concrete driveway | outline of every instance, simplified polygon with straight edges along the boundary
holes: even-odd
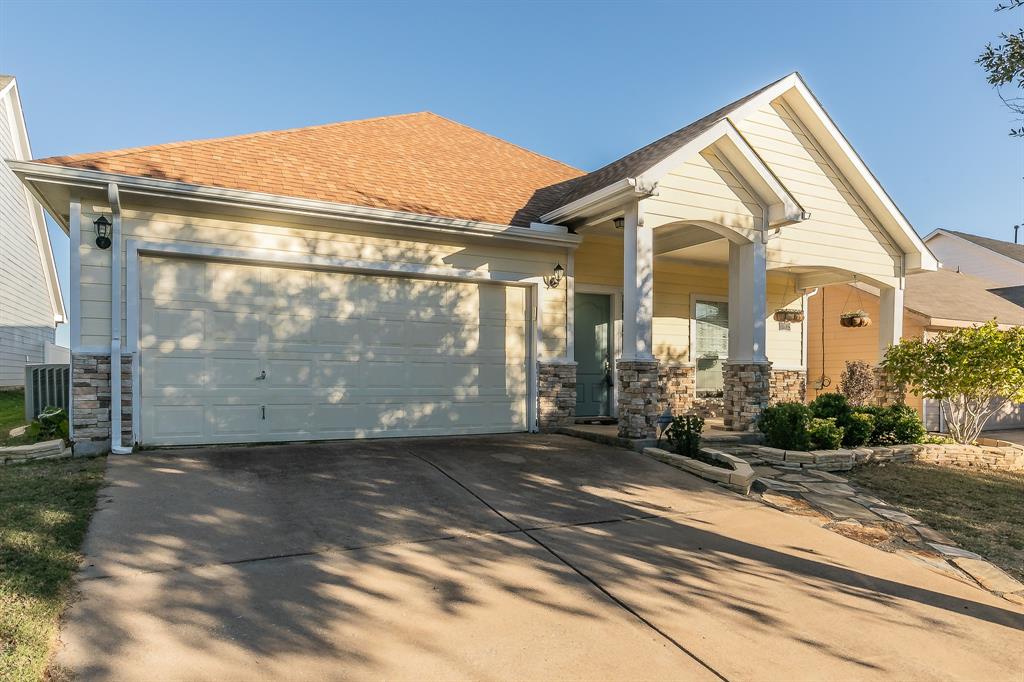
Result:
[[[78,600],[69,612],[56,662],[82,679],[239,680],[268,679],[663,679],[734,680],[909,679],[1021,680],[1024,662],[1024,610],[978,589],[722,490],[641,455],[565,436],[515,436],[376,441],[172,451],[109,459],[106,486],[87,538]]]

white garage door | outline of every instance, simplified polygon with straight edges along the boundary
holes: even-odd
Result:
[[[140,265],[141,443],[148,444],[188,444],[509,432],[527,430],[527,306],[524,288],[491,284],[440,281],[244,265],[174,258],[144,258]]]

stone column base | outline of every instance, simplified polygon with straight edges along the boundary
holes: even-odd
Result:
[[[876,406],[887,406],[904,403],[906,395],[905,387],[894,383],[889,380],[884,368],[880,366],[875,366],[873,370],[875,377],[875,391],[873,401]]]
[[[559,427],[573,424],[576,416],[576,362],[538,362],[538,428],[542,431],[552,431]]]
[[[692,366],[673,364],[662,364],[659,368],[659,382],[661,390],[661,399],[659,403],[659,412],[663,412],[667,407],[675,415],[680,415],[688,413],[694,409],[696,398],[696,368]]]
[[[771,389],[770,403],[774,404],[782,402],[806,402],[806,371],[800,370],[776,370],[772,369],[770,377]]]
[[[763,409],[769,404],[771,395],[771,363],[727,363],[723,366],[724,382],[724,424],[726,429],[736,431],[753,431],[757,429],[756,422]]]
[[[660,411],[661,391],[659,383],[659,364],[657,360],[618,360],[617,365],[618,395],[618,436],[625,438],[637,439],[652,438],[656,436],[656,421]]]
[[[110,355],[75,353],[71,358],[72,389],[71,402],[71,434],[76,454],[81,455],[97,454],[109,451],[111,440],[111,412]],[[122,445],[133,446],[132,419],[132,386],[133,354],[123,354],[121,358],[121,417]]]

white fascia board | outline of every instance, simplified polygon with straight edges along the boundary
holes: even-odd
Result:
[[[565,220],[583,215],[593,215],[614,205],[623,203],[626,199],[654,195],[653,189],[664,176],[683,165],[688,159],[708,148],[717,146],[733,165],[738,167],[768,209],[770,226],[775,227],[802,220],[807,215],[797,201],[765,164],[729,120],[723,119],[634,178],[624,179],[542,216],[542,220],[553,221]]]
[[[399,227],[457,236],[474,236],[544,245],[575,248],[583,238],[567,231],[541,230],[385,209],[208,186],[73,168],[33,162],[7,161],[9,165],[25,184],[54,183],[95,189],[104,187],[109,183],[116,183],[121,194],[166,198],[278,214],[300,215],[336,219],[377,226]]]
[[[40,263],[52,308],[54,324],[67,322],[67,315],[60,287],[57,269],[41,203],[37,199],[34,192],[25,187],[26,200],[35,234]],[[16,79],[12,80],[0,93],[0,100],[7,109],[9,119],[13,127],[15,158],[19,161],[29,161],[32,157],[28,132]]]
[[[622,206],[625,202],[656,195],[656,189],[640,177],[635,178],[626,178],[578,199],[541,216],[541,220],[546,223],[563,222],[581,216]]]
[[[938,261],[898,208],[808,87],[799,73],[794,72],[729,114],[731,120],[742,120],[761,107],[784,95],[788,103],[814,133],[818,141],[851,182],[855,183],[857,191],[865,200],[871,211],[904,252],[907,272],[934,271],[939,267]]]
[[[938,269],[938,261],[842,133],[800,76],[794,73],[772,88],[734,112],[730,117],[742,118],[753,110],[781,96],[785,96],[786,101],[812,133],[831,159],[836,163],[882,225],[904,252],[907,272],[932,271]]]

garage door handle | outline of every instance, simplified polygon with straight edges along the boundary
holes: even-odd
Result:
[[[257,380],[265,380],[266,378],[266,370],[262,370],[257,378]]]

